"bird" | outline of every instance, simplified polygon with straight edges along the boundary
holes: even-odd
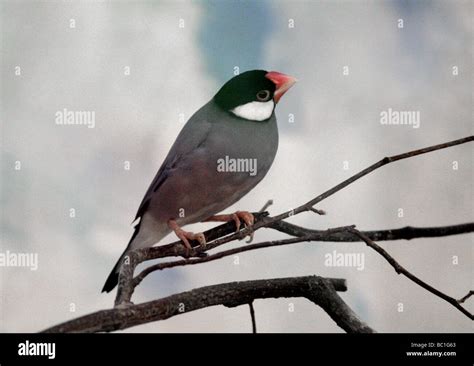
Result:
[[[269,170],[276,156],[279,140],[275,108],[280,99],[293,85],[297,80],[293,77],[276,71],[250,70],[234,76],[223,85],[210,101],[193,114],[183,127],[141,201],[133,223],[137,222],[128,245],[111,272],[103,287],[102,292],[111,292],[117,284],[119,272],[123,259],[132,250],[154,246],[169,233],[174,232],[187,248],[191,249],[190,240],[196,240],[205,247],[205,238],[203,234],[185,231],[182,227],[191,223],[214,221],[235,221],[238,232],[241,222],[250,227],[254,221],[253,215],[247,211],[240,211],[230,214],[218,214],[241,199],[261,181]]]

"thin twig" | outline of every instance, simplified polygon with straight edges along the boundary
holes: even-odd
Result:
[[[472,290],[470,291],[464,296],[460,299],[456,301],[460,304],[463,303],[473,295],[474,295],[474,291]]]
[[[384,257],[395,270],[398,274],[402,274],[423,288],[437,296],[446,301],[452,305],[472,320],[474,319],[474,316],[467,310],[455,299],[447,295],[428,284],[417,277],[407,270],[402,266],[389,254],[381,247],[365,235],[356,229],[352,228],[348,230],[363,240],[366,244]]]
[[[323,210],[317,209],[313,207],[312,206],[309,210],[319,215],[326,215],[326,212]]]
[[[259,211],[260,214],[265,213],[266,213],[266,209],[272,205],[273,203],[273,199],[272,201],[271,199],[267,201]],[[248,244],[252,242],[254,238],[254,231],[250,231],[252,232],[249,235],[249,239],[245,242]]]
[[[249,305],[250,315],[251,315],[252,327],[252,333],[255,334],[257,333],[256,323],[254,307],[253,306],[253,301],[252,301],[247,305]]]
[[[268,208],[269,207],[274,203],[272,199],[271,199],[267,201],[264,205],[259,211],[260,213],[265,212]]]

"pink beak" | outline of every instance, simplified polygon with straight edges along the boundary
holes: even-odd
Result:
[[[272,81],[275,84],[276,88],[274,95],[274,99],[277,104],[280,99],[291,87],[297,80],[296,78],[274,71],[266,73],[265,77]]]

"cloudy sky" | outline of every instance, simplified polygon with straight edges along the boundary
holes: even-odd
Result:
[[[263,69],[282,71],[301,80],[282,100],[277,109],[280,137],[279,151],[271,171],[258,187],[227,211],[259,209],[269,199],[275,200],[269,211],[274,215],[303,203],[383,157],[472,135],[472,1],[332,1],[207,1],[27,2],[1,1],[1,252],[38,254],[38,269],[0,267],[0,332],[34,332],[76,316],[112,306],[114,294],[100,294],[101,287],[132,233],[131,221],[148,186],[184,122],[197,109],[208,101],[235,70]],[[471,322],[453,307],[400,276],[379,256],[360,243],[307,243],[240,254],[238,266],[231,257],[199,266],[177,268],[150,275],[135,292],[134,302],[141,302],[206,285],[240,280],[316,274],[347,279],[349,291],[341,295],[367,323],[380,332],[472,332]],[[383,168],[321,203],[328,216],[300,214],[289,221],[317,229],[353,224],[364,230],[457,224],[473,220],[473,159],[471,143],[407,160]],[[443,238],[381,243],[402,265],[432,285],[456,298],[473,288],[472,234]],[[262,332],[341,332],[323,311],[302,298],[255,301],[258,329]],[[249,332],[251,327],[247,306],[233,309],[215,307],[127,330],[149,332]],[[65,109],[95,112],[95,127],[55,124],[56,113]],[[365,269],[324,266],[325,254],[334,252],[364,254]],[[421,125],[382,125],[380,114],[389,110],[418,112]],[[255,235],[255,242],[285,236],[266,229]],[[198,231],[213,225],[199,223],[188,228]],[[162,243],[175,240],[169,235]]]

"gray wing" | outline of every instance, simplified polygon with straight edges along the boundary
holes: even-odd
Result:
[[[188,121],[181,131],[148,189],[140,205],[134,220],[135,221],[145,213],[153,195],[166,180],[169,176],[171,171],[175,169],[184,160],[197,148],[201,146],[206,140],[211,130],[212,126],[210,115],[212,107],[211,101],[195,113]]]

